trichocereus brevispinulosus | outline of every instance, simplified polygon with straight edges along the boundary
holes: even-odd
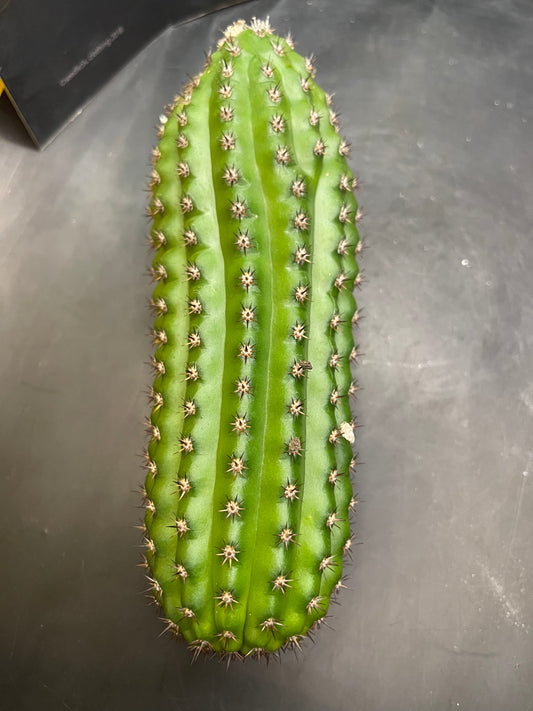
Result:
[[[184,638],[196,655],[206,652],[231,658],[260,657],[299,644],[324,619],[332,598],[344,586],[343,558],[353,544],[349,518],[355,504],[350,475],[354,465],[355,422],[349,405],[357,389],[350,369],[358,354],[352,335],[359,317],[352,291],[362,282],[356,258],[362,246],[357,229],[360,214],[354,194],[358,182],[348,165],[349,144],[338,135],[339,122],[328,95],[316,85],[312,58],[299,56],[290,37],[276,37],[268,23],[254,18],[249,26],[241,20],[228,28],[200,74],[191,79],[162,118],[150,182],[150,243],[154,250],[151,272],[156,285],[150,302],[154,313],[152,410],[147,426],[144,534],[145,558],[151,591],[162,609],[168,629]]]

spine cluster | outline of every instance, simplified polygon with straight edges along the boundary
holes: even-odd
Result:
[[[150,239],[155,255],[151,269],[156,284],[151,303],[154,312],[152,412],[147,425],[151,437],[146,452],[146,560],[153,594],[164,610],[169,628],[184,636],[195,653],[210,651],[234,656],[263,654],[295,644],[327,613],[331,595],[342,587],[342,560],[352,543],[348,517],[355,504],[350,481],[355,425],[348,400],[356,391],[349,364],[358,357],[351,330],[359,318],[352,292],[361,280],[355,256],[361,245],[356,226],[360,216],[353,192],[358,185],[345,160],[350,146],[338,136],[338,121],[328,96],[315,85],[313,63],[294,52],[291,39],[274,37],[267,22],[254,20],[249,28],[240,23],[229,28],[201,75],[193,79],[171,107],[154,154],[149,213],[153,220]]]

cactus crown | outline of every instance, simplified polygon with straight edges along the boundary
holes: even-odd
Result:
[[[154,153],[149,213],[153,221],[150,238],[155,254],[151,270],[156,284],[151,303],[155,315],[152,404],[146,453],[145,518],[146,563],[153,595],[164,611],[169,629],[183,636],[196,654],[208,651],[230,656],[262,655],[295,644],[326,615],[332,594],[343,588],[342,561],[352,542],[348,517],[354,503],[349,474],[353,463],[354,424],[348,398],[357,391],[349,369],[357,354],[351,331],[358,316],[352,292],[361,279],[354,254],[360,245],[356,224],[359,214],[353,191],[357,183],[347,164],[348,144],[338,136],[338,121],[329,97],[315,84],[313,63],[295,53],[291,39],[274,36],[268,22],[254,19],[248,27],[242,21],[228,28],[202,73],[194,78],[171,106]]]

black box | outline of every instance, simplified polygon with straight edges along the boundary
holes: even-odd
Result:
[[[239,3],[239,0],[182,0],[173,3],[167,0],[10,0],[0,0],[0,77],[11,100],[36,144],[42,148],[72,119],[105,82],[146,44],[169,25]]]

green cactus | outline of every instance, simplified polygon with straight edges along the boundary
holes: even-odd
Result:
[[[346,163],[348,144],[338,136],[338,122],[329,98],[315,83],[313,63],[294,52],[292,40],[274,36],[267,21],[254,20],[248,28],[243,21],[229,27],[204,69],[176,99],[160,129],[160,142],[153,154],[150,242],[156,251],[151,270],[156,284],[151,304],[155,313],[152,400],[144,493],[146,560],[152,592],[163,610],[169,629],[184,637],[196,654],[207,651],[235,657],[262,655],[296,644],[326,615],[331,596],[341,588],[343,556],[352,542],[348,515],[355,504],[349,474],[353,464],[354,425],[348,399],[356,390],[349,367],[357,355],[351,331],[359,316],[352,293],[361,280],[355,257],[361,246],[356,227],[360,214],[353,193],[358,184]]]

